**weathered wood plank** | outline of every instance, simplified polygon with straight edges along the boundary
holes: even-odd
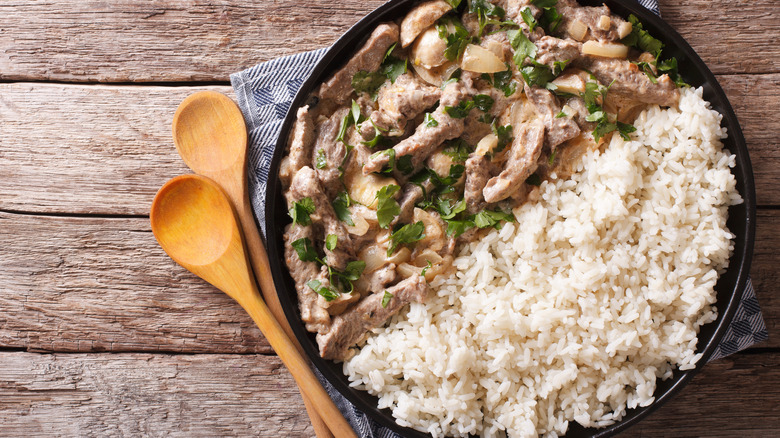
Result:
[[[227,296],[191,274],[170,260],[156,242],[147,219],[120,219],[41,217],[0,213],[0,286],[0,346],[51,351],[113,351],[225,352],[229,353],[272,352],[266,340],[241,308]]]
[[[73,436],[141,435],[146,436],[231,436],[292,437],[313,435],[292,379],[275,356],[233,355],[61,354],[0,353],[0,435],[11,437],[50,435]],[[727,437],[740,436],[751,437],[770,436],[780,428],[780,419],[775,412],[780,397],[780,365],[780,352],[759,355],[741,354],[709,365],[673,400],[621,436]]]
[[[114,1],[36,0],[23,3],[1,2],[0,8],[3,24],[0,34],[0,80],[47,80],[88,82],[225,81],[229,74],[263,61],[294,53],[328,46],[361,17],[381,4],[382,0],[348,0],[332,2],[284,0],[280,1],[246,2],[237,0],[159,1],[152,3],[136,0]],[[661,0],[661,9],[665,17],[691,44],[715,73],[764,73],[780,71],[775,60],[780,58],[780,29],[775,0],[741,1]]]
[[[95,352],[157,351],[191,353],[225,353],[270,352],[266,340],[240,308],[223,294],[195,277],[168,259],[155,241],[146,219],[124,218],[76,218],[20,215],[0,213],[0,310],[0,347],[29,349],[38,351]],[[759,210],[757,239],[752,274],[770,334],[770,340],[760,347],[780,347],[780,275],[777,270],[780,260],[780,210]]]
[[[269,59],[330,45],[353,24],[368,12],[382,4],[382,0],[348,0],[341,2],[299,1],[293,0],[250,2],[235,0],[156,1],[128,0],[108,2],[96,0],[61,0],[51,1],[35,0],[23,4],[4,2],[0,4],[0,14],[3,18],[3,30],[0,34],[0,79],[121,82],[176,81],[227,81],[229,74]]]
[[[50,436],[212,436],[309,437],[314,435],[295,384],[276,356],[248,355],[158,355],[136,354],[45,355],[28,353],[0,353],[0,436],[9,437]]]
[[[179,158],[172,143],[170,126],[175,109],[182,100],[201,87],[164,87],[96,86],[26,83],[0,84],[0,118],[3,124],[0,137],[0,210],[45,213],[114,214],[146,215],[158,187],[171,177],[188,171]],[[755,173],[759,205],[780,205],[780,193],[774,189],[780,182],[780,150],[774,133],[780,131],[780,119],[766,116],[766,108],[776,107],[780,102],[780,74],[764,75],[726,75],[719,78],[735,107],[751,152]],[[218,90],[233,96],[230,87],[204,87]]]

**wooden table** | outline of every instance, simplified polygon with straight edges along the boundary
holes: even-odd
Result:
[[[312,430],[293,381],[249,318],[231,300],[173,263],[154,242],[148,219],[150,203],[158,187],[173,176],[188,172],[173,149],[170,127],[174,110],[184,97],[197,90],[213,89],[232,95],[227,75],[265,60],[327,45],[382,0],[325,2],[285,0],[268,1],[224,0],[164,1],[32,0],[0,3],[0,436],[71,435],[312,436]],[[710,365],[676,398],[624,436],[769,436],[780,429],[780,250],[780,150],[778,146],[780,91],[780,20],[777,0],[662,0],[661,9],[666,19],[682,33],[713,70],[735,107],[749,145],[755,173],[759,206],[756,245],[752,274],[770,334],[770,341]]]

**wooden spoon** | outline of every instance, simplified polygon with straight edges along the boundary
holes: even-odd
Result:
[[[286,334],[303,354],[303,350],[297,340],[285,316],[274,285],[267,254],[254,218],[248,192],[246,162],[247,132],[242,113],[232,100],[223,94],[211,91],[201,91],[188,96],[179,106],[174,116],[172,127],[174,142],[179,155],[193,172],[211,178],[224,189],[237,213],[243,230],[253,269],[266,303]],[[333,438],[326,425],[313,408],[310,400],[304,395],[303,400],[318,438]]]
[[[356,436],[353,431],[309,367],[307,362],[284,332],[261,298],[249,266],[242,236],[234,211],[227,196],[217,184],[208,178],[197,175],[182,175],[167,182],[158,192],[153,201],[150,217],[153,233],[164,250],[176,262],[221,290],[239,303],[253,319],[296,381],[303,395],[309,398],[313,407],[334,434],[339,437]]]

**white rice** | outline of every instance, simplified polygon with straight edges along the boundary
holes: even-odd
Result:
[[[619,420],[631,408],[652,404],[657,378],[667,379],[675,368],[692,369],[702,354],[695,352],[699,327],[716,319],[714,286],[733,249],[732,235],[726,227],[727,206],[741,202],[731,170],[736,160],[721,144],[727,130],[720,127],[721,116],[702,99],[701,90],[685,89],[678,109],[650,108],[639,116],[632,142],[615,135],[605,151],[588,153],[571,179],[542,183],[539,202],[528,202],[515,211],[516,221],[465,247],[454,263],[454,273],[431,284],[436,293],[424,304],[414,304],[371,335],[357,355],[343,365],[352,385],[379,396],[379,408],[389,407],[399,424],[430,433],[435,437],[476,435],[521,437],[565,434],[570,421],[599,428]]]

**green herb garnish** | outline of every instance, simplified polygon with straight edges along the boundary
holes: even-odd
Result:
[[[484,94],[478,94],[473,97],[474,105],[476,108],[484,112],[486,112],[490,110],[494,104],[494,100],[491,96]]]
[[[377,218],[380,228],[387,228],[394,218],[400,214],[400,207],[397,201],[392,196],[401,189],[398,185],[391,184],[383,187],[377,192]]]
[[[387,252],[387,257],[391,256],[399,245],[414,243],[425,238],[425,227],[422,221],[419,221],[413,224],[406,224],[391,234],[391,243]]]
[[[338,292],[326,286],[322,286],[320,280],[311,280],[305,284],[310,288],[323,297],[326,301],[330,302],[339,297],[339,293]]]
[[[351,227],[355,225],[351,217],[351,213],[348,207],[351,205],[352,201],[349,195],[345,190],[336,196],[332,202],[333,207],[336,215],[340,221],[344,222]]]
[[[296,252],[298,256],[301,261],[310,262],[317,261],[318,257],[310,239],[308,238],[302,238],[296,240],[291,243],[291,245]]]
[[[463,100],[456,106],[445,106],[443,111],[453,118],[463,118],[467,117],[471,109],[475,106],[475,102],[472,100]]]
[[[305,226],[310,225],[311,223],[310,215],[315,212],[315,206],[313,200],[309,197],[304,197],[300,201],[294,202],[288,212],[289,215],[292,219],[294,224]]]
[[[389,291],[385,290],[383,296],[381,303],[382,308],[386,308],[393,297],[393,294],[388,292]]]
[[[338,240],[338,236],[334,234],[328,234],[326,237],[325,242],[325,246],[328,250],[332,251],[336,248]]]
[[[433,127],[437,127],[439,124],[437,120],[433,117],[431,113],[426,113],[423,121],[423,125],[429,128]]]

